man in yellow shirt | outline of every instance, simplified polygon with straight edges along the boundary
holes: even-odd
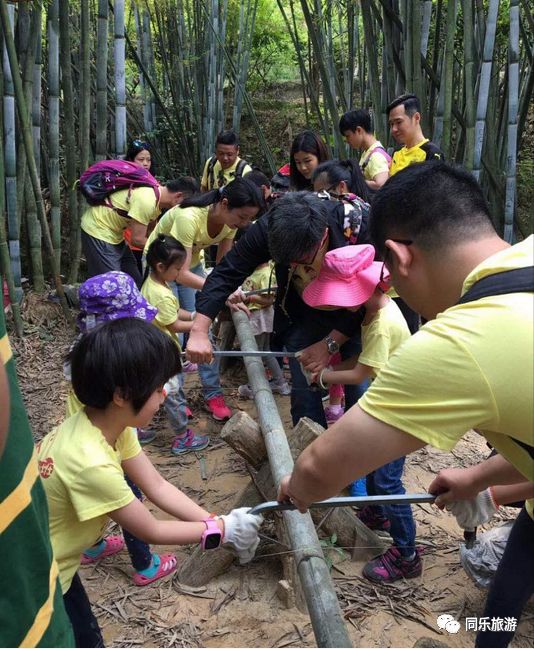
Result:
[[[533,342],[532,274],[534,237],[511,247],[494,232],[488,206],[478,185],[469,173],[437,162],[413,165],[387,182],[376,197],[372,207],[371,236],[391,275],[393,285],[406,302],[429,321],[395,353],[368,391],[351,410],[300,455],[292,475],[282,479],[279,499],[291,498],[303,512],[310,503],[338,493],[348,483],[401,456],[430,444],[450,451],[467,430],[475,429],[495,447],[499,454],[468,469],[446,469],[429,485],[429,491],[438,494],[437,505],[470,499],[489,486],[534,481]],[[517,519],[490,593],[484,616],[518,618],[533,590],[534,558],[531,551],[534,534],[531,500]],[[507,646],[514,632],[479,631],[477,646]],[[474,291],[483,289],[481,281],[490,276],[492,284],[485,297],[471,301]]]
[[[373,121],[370,111],[366,109],[347,111],[340,120],[339,129],[348,144],[353,148],[362,152],[359,163],[366,182],[370,189],[377,190],[385,183],[389,176],[389,170],[391,162],[391,158],[381,143],[374,135]]]
[[[128,273],[140,288],[142,279],[134,256],[124,239],[124,231],[129,226],[131,233],[131,244],[142,249],[147,241],[147,225],[158,217],[162,209],[166,209],[177,205],[183,197],[184,190],[180,179],[159,187],[159,200],[153,187],[142,187],[120,190],[111,194],[108,199],[112,206],[103,205],[89,206],[83,215],[81,220],[82,238],[82,247],[87,262],[88,278],[110,271],[122,271]],[[120,212],[126,212],[128,216],[122,216]]]
[[[405,94],[397,98],[389,104],[387,108],[388,120],[392,135],[396,142],[404,146],[400,149],[395,151],[391,162],[390,175],[392,176],[409,165],[428,160],[444,160],[444,155],[437,145],[424,137],[421,126],[421,109],[419,100],[415,94]]]
[[[224,186],[236,178],[241,177],[252,171],[251,166],[243,159],[239,158],[239,142],[236,133],[230,130],[220,132],[217,136],[215,147],[215,155],[208,159],[205,163],[201,182],[201,191],[207,191]]]

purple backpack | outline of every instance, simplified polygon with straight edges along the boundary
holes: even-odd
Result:
[[[129,212],[114,207],[108,197],[113,193],[120,190],[128,189],[128,203],[130,198],[131,191],[137,187],[146,186],[153,188],[157,201],[159,201],[160,194],[158,181],[151,175],[149,171],[133,162],[122,160],[102,160],[92,165],[81,175],[78,187],[90,205],[104,205],[114,210],[120,215],[127,218]]]

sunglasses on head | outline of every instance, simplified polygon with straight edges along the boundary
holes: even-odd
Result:
[[[137,148],[141,150],[148,150],[150,149],[150,145],[146,142],[139,139],[136,139],[132,141],[132,145],[136,148]]]

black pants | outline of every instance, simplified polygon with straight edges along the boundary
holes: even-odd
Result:
[[[113,244],[95,238],[88,234],[82,230],[81,236],[82,248],[86,258],[87,266],[87,273],[89,278],[101,274],[112,271],[121,271],[130,275],[135,282],[138,288],[141,288],[142,282],[142,276],[133,253],[124,240],[119,244]]]
[[[70,588],[63,596],[65,608],[71,622],[73,629],[76,647],[105,647],[104,642],[98,622],[91,609],[90,603],[85,590],[78,573],[76,573],[73,578]]]
[[[524,508],[519,514],[512,528],[505,550],[490,588],[483,616],[490,619],[495,618],[515,618],[518,624],[522,612],[528,600],[534,591],[534,522]],[[507,647],[515,634],[515,629],[504,631],[479,631],[476,638],[475,647]]]

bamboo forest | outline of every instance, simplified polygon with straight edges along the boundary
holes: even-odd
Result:
[[[34,290],[43,292],[48,277],[75,283],[81,278],[80,218],[85,205],[74,184],[88,164],[109,157],[124,157],[128,140],[139,136],[153,143],[159,177],[170,178],[178,173],[200,176],[203,161],[212,153],[216,134],[226,127],[241,133],[247,158],[271,176],[286,160],[292,133],[307,125],[319,131],[334,156],[346,157],[349,153],[337,128],[340,115],[354,106],[373,109],[377,137],[392,146],[384,107],[397,95],[410,90],[422,99],[423,130],[443,149],[446,159],[463,164],[482,183],[498,228],[509,239],[525,236],[532,226],[531,219],[518,219],[518,182],[532,174],[532,149],[522,158],[534,85],[534,12],[528,0],[369,0],[353,1],[289,0],[131,0],[70,2],[66,0],[10,2],[1,0],[3,60],[0,159],[0,259],[14,305],[20,298],[21,277],[29,277]]]

